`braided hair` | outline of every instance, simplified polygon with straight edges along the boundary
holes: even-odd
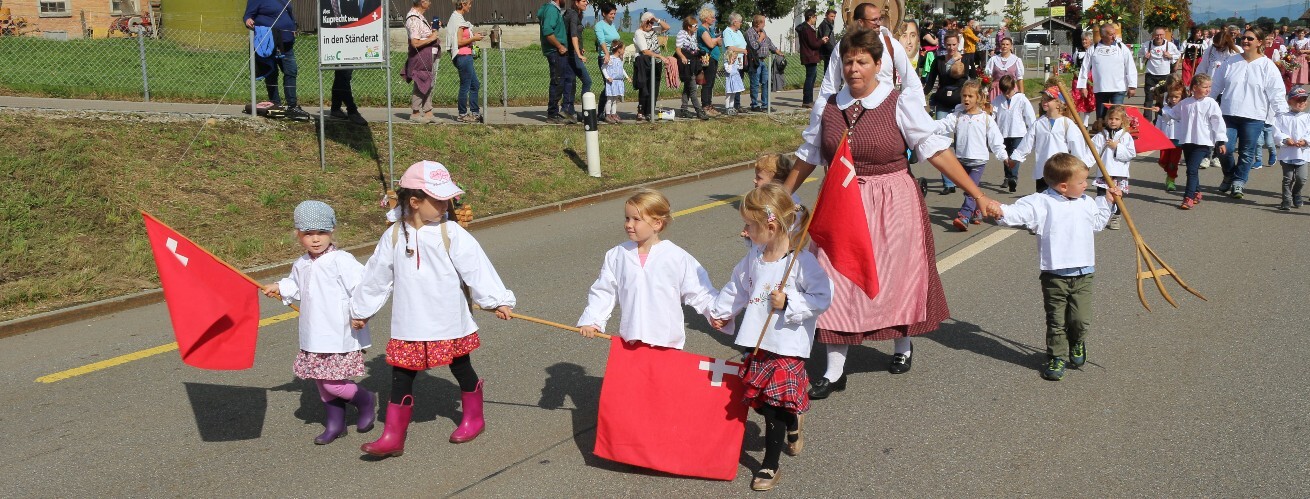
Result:
[[[422,189],[397,188],[398,203],[400,210],[399,224],[405,241],[406,255],[408,257],[413,256],[414,250],[409,246],[408,229],[409,222],[412,216],[410,204],[410,200],[413,199],[421,201],[430,197]]]

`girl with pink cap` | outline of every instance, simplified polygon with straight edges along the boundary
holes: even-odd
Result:
[[[483,407],[483,382],[471,365],[470,353],[480,346],[478,328],[470,312],[471,302],[484,309],[494,309],[498,318],[509,320],[516,296],[506,288],[477,240],[449,217],[451,200],[463,194],[442,164],[424,160],[409,167],[400,180],[398,194],[398,221],[385,231],[364,269],[364,275],[350,302],[352,325],[361,329],[394,292],[391,323],[391,338],[386,347],[386,362],[392,366],[392,388],[382,437],[361,447],[361,451],[377,457],[402,456],[413,407],[413,382],[418,372],[448,364],[461,389],[463,414],[461,423],[450,436],[451,443],[470,442],[484,430]],[[467,293],[461,291],[461,285],[467,285]]]

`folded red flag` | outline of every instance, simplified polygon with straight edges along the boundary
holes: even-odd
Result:
[[[864,291],[869,298],[875,297],[879,290],[876,266],[866,214],[849,147],[848,137],[844,137],[826,174],[814,208],[813,219],[809,227],[809,236],[823,252],[834,269]]]
[[[616,336],[612,342],[600,397],[595,455],[610,460],[679,475],[725,480],[733,480],[737,473],[748,407],[742,401],[744,388],[738,375],[740,364],[689,353],[680,350],[649,346],[638,342],[629,345]]]
[[[142,212],[164,295],[183,362],[194,367],[219,370],[247,369],[253,365],[259,317],[258,296],[253,284],[236,271],[149,214]]]
[[[1122,106],[1129,118],[1126,126],[1133,137],[1136,152],[1140,154],[1152,151],[1172,149],[1176,147],[1164,133],[1143,116],[1139,109],[1127,106]]]

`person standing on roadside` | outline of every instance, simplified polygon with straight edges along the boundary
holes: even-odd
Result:
[[[466,21],[464,17],[471,7],[472,0],[453,0],[455,9],[448,18],[446,44],[451,54],[454,65],[457,69],[460,82],[457,103],[458,121],[466,123],[479,123],[483,120],[480,115],[479,100],[480,83],[477,76],[474,61],[474,43],[484,39],[484,34],[472,30],[474,25]]]
[[[278,70],[283,73],[282,85],[286,98],[285,117],[297,120],[307,120],[311,117],[298,105],[297,88],[298,68],[293,47],[295,41],[296,23],[289,0],[247,0],[246,9],[243,17],[246,28],[256,31],[256,39],[260,38],[265,28],[271,33],[273,50],[268,59],[271,64],[270,71],[264,79],[270,102],[277,106],[281,106],[283,102],[278,91]]]
[[[536,13],[540,23],[540,43],[543,54],[547,60],[550,72],[550,79],[546,122],[553,124],[565,124],[574,122],[574,73],[568,57],[569,50],[565,43],[568,39],[568,32],[564,18],[564,10],[559,0],[547,0]]]
[[[821,40],[825,40],[819,51],[824,64],[824,72],[827,72],[830,61],[837,39],[835,31],[835,23],[836,11],[832,9],[828,9],[823,20],[819,24],[817,28],[817,35]]]
[[[745,34],[748,51],[748,71],[751,85],[750,92],[750,111],[755,112],[768,112],[769,106],[770,65],[766,62],[771,55],[784,55],[774,44],[765,31],[765,24],[768,18],[757,13],[752,19],[752,26],[746,30]]]
[[[661,77],[664,67],[662,60],[662,46],[657,33],[669,31],[670,27],[666,22],[655,17],[654,13],[646,12],[641,15],[639,28],[634,32],[633,38],[638,54],[634,64],[634,83],[638,91],[638,121],[650,121],[654,119],[654,96],[658,94]]]
[[[407,14],[404,24],[408,34],[408,55],[401,76],[412,84],[411,109],[410,120],[419,123],[427,123],[433,120],[432,103],[434,80],[434,62],[439,53],[439,36],[437,28],[429,23],[426,17],[426,11],[430,8],[431,0],[415,0]]]
[[[588,0],[570,0],[570,6],[565,11],[564,15],[568,36],[567,48],[569,48],[568,61],[576,77],[581,83],[581,93],[584,94],[591,91],[592,80],[586,65],[586,58],[582,40],[582,16],[588,5]],[[576,120],[582,122],[581,114],[576,114]],[[574,99],[569,99],[568,102],[574,102]],[[573,114],[571,106],[569,114]]]
[[[820,58],[820,48],[827,41],[817,36],[816,26],[817,15],[814,9],[807,9],[804,14],[805,21],[796,27],[796,31],[801,61],[805,68],[805,78],[802,90],[803,90],[801,108],[811,108],[814,103],[814,86],[817,75],[817,68]]]
[[[702,69],[704,76],[705,82],[701,89],[701,105],[708,115],[715,117],[721,114],[712,106],[712,100],[718,69],[723,58],[723,39],[716,28],[716,14],[712,9],[706,8],[699,11],[700,26],[697,30],[696,36],[701,52],[707,55],[708,59]]]
[[[594,28],[596,43],[596,50],[599,68],[604,72],[606,67],[610,65],[612,57],[610,47],[614,41],[622,41],[613,23],[618,9],[614,3],[606,2],[600,4],[601,18],[595,22]],[[601,90],[598,95],[598,109],[605,109],[608,98],[608,93],[605,85],[601,85]]]

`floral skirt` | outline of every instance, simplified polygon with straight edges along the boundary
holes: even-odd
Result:
[[[341,353],[316,353],[300,350],[296,358],[293,368],[294,374],[301,379],[324,380],[343,380],[363,376],[365,372],[363,358],[363,350]]]
[[[469,354],[480,346],[479,335],[475,332],[466,336],[450,340],[418,341],[410,341],[391,339],[388,343],[386,349],[386,362],[395,367],[418,371],[449,365],[457,358]]]
[[[739,373],[745,387],[743,402],[753,407],[758,407],[762,404],[780,407],[797,414],[808,412],[810,402],[807,392],[809,381],[803,359],[797,357],[781,356],[761,349],[743,365]]]

